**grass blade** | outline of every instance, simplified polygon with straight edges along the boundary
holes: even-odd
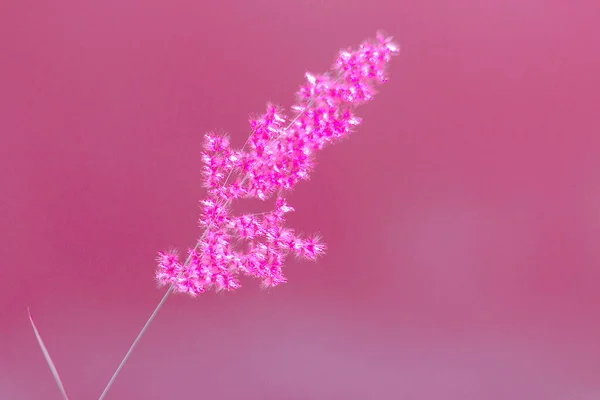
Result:
[[[29,315],[29,319],[37,339],[39,345],[43,353],[47,363],[62,394],[64,400],[69,400],[65,390],[58,373],[57,369],[56,369],[52,360],[44,344],[37,328],[33,320],[29,307],[27,309]]]

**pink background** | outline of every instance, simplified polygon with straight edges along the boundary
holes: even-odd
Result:
[[[200,149],[202,133],[211,130],[230,132],[237,147],[246,140],[248,114],[264,111],[267,100],[289,107],[305,70],[325,72],[341,47],[355,46],[382,28],[403,47],[389,69],[391,78],[372,102],[358,111],[365,122],[350,139],[323,151],[311,181],[300,184],[289,200],[297,209],[289,224],[306,233],[321,232],[330,249],[316,264],[290,261],[285,269],[290,283],[264,293],[252,279],[238,292],[219,296],[211,292],[195,300],[179,295],[168,300],[110,391],[106,399],[395,399],[600,399],[600,75],[600,2],[591,1],[281,0],[156,0],[58,1],[4,0],[0,6],[0,180],[1,184],[0,399],[60,399],[30,326],[25,308],[29,306],[72,399],[96,399],[131,342],[165,291],[154,286],[155,253],[172,245],[184,249],[198,238],[198,201],[202,198]]]

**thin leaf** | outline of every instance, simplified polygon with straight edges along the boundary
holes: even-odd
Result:
[[[29,307],[27,308],[28,312],[30,321],[40,347],[43,353],[47,363],[61,392],[64,399],[69,400],[65,390],[61,380],[52,360],[43,342],[38,330],[35,325]]]

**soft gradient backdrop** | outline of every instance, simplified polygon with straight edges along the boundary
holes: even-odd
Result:
[[[299,184],[290,201],[297,209],[288,223],[307,233],[321,231],[330,250],[316,264],[290,261],[286,267],[289,283],[266,293],[251,279],[237,293],[170,297],[105,399],[311,400],[498,399],[588,400],[600,398],[600,26],[598,1],[284,0],[151,0],[59,1],[3,0],[0,5],[0,259],[0,400],[61,398],[29,325],[26,307],[30,308],[72,399],[96,399],[134,338],[166,289],[155,288],[154,277],[156,251],[174,246],[184,249],[198,238],[198,202],[202,197],[200,147],[204,131],[230,132],[236,147],[246,141],[249,113],[264,112],[267,100],[289,107],[306,71],[327,71],[340,48],[357,45],[380,28],[393,35],[403,50],[392,62],[389,81],[372,102],[358,111],[365,122],[351,138],[321,152],[312,181]]]

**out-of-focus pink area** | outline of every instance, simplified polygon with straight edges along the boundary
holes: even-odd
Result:
[[[8,0],[0,6],[1,257],[0,302],[0,399],[60,399],[28,321],[28,305],[72,399],[96,399],[164,291],[154,287],[155,258],[157,250],[193,245],[200,232],[196,222],[201,198],[201,136],[210,130],[230,132],[234,145],[241,146],[248,135],[247,114],[263,112],[268,100],[288,107],[305,71],[325,72],[341,47],[355,46],[382,28],[401,44],[402,53],[391,62],[390,78],[373,102],[357,111],[365,122],[351,138],[321,152],[312,181],[300,184],[289,200],[297,210],[288,220],[291,226],[309,233],[320,230],[330,249],[316,264],[291,261],[286,268],[289,284],[261,293],[256,280],[245,280],[239,292],[221,295],[209,293],[194,300],[180,294],[169,299],[105,399],[436,399],[600,399],[600,78],[600,3],[593,1],[445,1],[425,0],[188,1],[77,1],[41,2]]]

